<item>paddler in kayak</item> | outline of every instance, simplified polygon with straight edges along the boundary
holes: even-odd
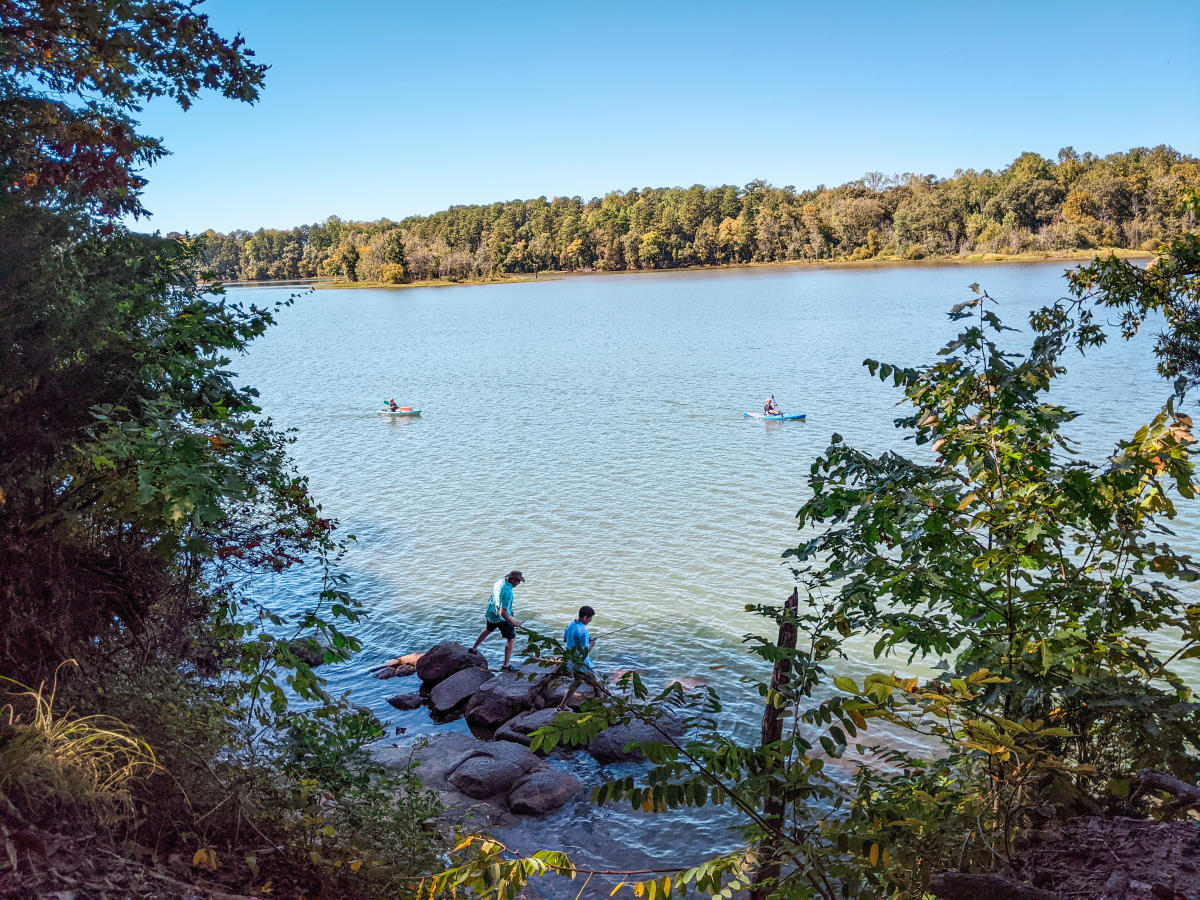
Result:
[[[764,407],[764,415],[771,416],[778,416],[782,414],[776,403],[773,394],[766,401]]]
[[[400,410],[400,407],[393,398],[389,398],[387,402],[388,402],[388,412],[396,412]]]

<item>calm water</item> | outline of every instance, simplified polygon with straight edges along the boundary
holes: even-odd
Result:
[[[793,515],[807,497],[807,468],[835,431],[864,450],[915,449],[892,428],[898,391],[871,378],[860,363],[867,356],[901,364],[927,363],[956,329],[943,315],[977,281],[999,300],[1008,325],[1024,326],[1023,312],[1065,293],[1062,264],[838,270],[784,269],[583,277],[507,285],[397,290],[324,290],[302,297],[234,369],[262,391],[263,407],[279,424],[298,430],[294,456],[326,509],[359,539],[345,562],[355,592],[371,613],[359,630],[367,651],[354,665],[323,669],[335,690],[352,689],[355,697],[412,734],[430,729],[424,713],[395,714],[384,698],[415,683],[378,682],[363,673],[377,661],[449,638],[474,640],[492,581],[516,567],[529,579],[516,591],[517,618],[559,632],[583,602],[596,607],[597,663],[602,667],[638,667],[657,677],[719,675],[730,728],[757,728],[758,698],[737,677],[766,674],[745,652],[741,638],[763,626],[743,605],[783,600],[794,583],[779,554],[800,542]],[[1071,426],[1086,455],[1098,461],[1158,409],[1169,390],[1155,375],[1149,340],[1116,343],[1070,362],[1071,378],[1057,398],[1089,413]],[[703,815],[661,821],[594,809],[584,803],[512,836],[528,849],[568,842],[594,861],[635,862],[670,855],[680,842],[698,852],[729,841],[725,824]],[[266,584],[267,600],[288,611],[307,601],[305,576]],[[771,392],[786,412],[807,412],[807,422],[764,423],[742,418]],[[386,396],[425,410],[419,419],[389,419],[375,414]],[[1200,519],[1187,509],[1179,528],[1183,548],[1196,550]],[[865,640],[847,673],[875,669]],[[255,303],[288,295],[287,289],[240,290]],[[483,649],[498,664],[503,645],[495,635]]]

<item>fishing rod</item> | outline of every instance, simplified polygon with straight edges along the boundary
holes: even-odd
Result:
[[[597,639],[602,637],[606,638],[611,636],[640,626],[649,623],[663,620],[675,617],[675,614],[666,614],[641,620],[597,635]]]

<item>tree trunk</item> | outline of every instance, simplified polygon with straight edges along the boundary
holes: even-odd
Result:
[[[779,841],[777,835],[785,826],[786,807],[783,799],[769,794],[764,803],[764,818],[774,833],[762,841],[759,847],[760,857],[763,861],[756,873],[750,896],[751,900],[766,900],[781,871],[779,859]],[[785,604],[784,617],[779,626],[778,646],[792,650],[796,648],[797,634],[795,618],[798,607],[798,588],[795,588]],[[782,736],[782,718],[780,709],[772,702],[773,692],[768,698],[762,721],[761,744],[765,746],[779,741]],[[772,692],[776,691],[789,680],[792,667],[791,659],[786,657],[776,662],[771,681]]]

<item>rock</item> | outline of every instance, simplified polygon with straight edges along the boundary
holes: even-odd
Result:
[[[415,674],[417,670],[415,664],[402,664],[393,668],[394,675],[398,677],[406,677]]]
[[[396,676],[396,671],[394,668],[382,667],[373,672],[374,677],[381,680],[386,680]]]
[[[302,639],[289,642],[289,648],[292,653],[311,667],[315,668],[325,662],[325,650],[318,645],[314,639]]]
[[[416,665],[416,672],[423,681],[430,684],[440,682],[454,673],[470,667],[487,668],[487,663],[483,656],[466,648],[457,642],[449,641],[437,645],[421,656]]]
[[[536,815],[556,809],[584,789],[573,777],[549,769],[544,762],[523,747],[507,741],[488,742],[463,733],[448,733],[405,747],[375,745],[370,752],[377,761],[388,768],[411,769],[425,788],[436,792],[451,820],[458,824],[460,819],[469,820],[475,828],[491,825],[516,824],[518,815]]]
[[[407,694],[401,694],[390,698],[386,701],[394,707],[401,710],[411,710],[419,708],[423,702],[422,696],[418,693],[409,693]]]
[[[532,772],[517,783],[508,796],[508,806],[513,812],[529,815],[541,815],[559,808],[573,797],[583,792],[584,786],[571,775],[551,769],[544,769]]]
[[[522,713],[505,723],[495,734],[495,739],[509,741],[529,746],[531,740],[530,735],[533,731],[554,720],[559,712],[553,707]]]
[[[537,692],[535,706],[549,707],[557,707],[562,701],[572,681],[569,676],[556,676],[543,685]],[[595,698],[596,692],[588,685],[582,682],[573,695],[570,705],[572,709],[578,710],[584,700]]]
[[[470,725],[483,731],[492,732],[513,717],[532,706],[529,695],[532,682],[514,673],[502,673],[483,684],[467,704],[465,712],[467,720]]]
[[[431,706],[439,713],[448,713],[471,696],[486,682],[495,677],[488,670],[475,667],[470,667],[457,672],[437,684],[433,689],[430,695]]]
[[[488,743],[468,734],[450,733],[435,736],[414,751],[409,751],[415,767],[414,771],[423,786],[437,790],[453,789],[447,780],[449,775],[457,766],[470,757],[487,749]],[[375,753],[377,759],[386,765],[392,760],[384,753]]]
[[[416,665],[423,655],[422,653],[409,653],[398,658],[399,665],[410,665],[415,667]]]
[[[540,760],[525,748],[509,742],[497,742],[485,744],[485,749],[472,755],[454,767],[446,779],[466,795],[476,799],[485,799],[508,793],[523,775],[544,765]]]
[[[666,739],[659,730],[644,722],[634,721],[629,723],[615,725],[600,732],[587,745],[588,751],[601,763],[632,761],[644,760],[644,755],[637,749],[624,750],[628,743],[647,741],[666,742]],[[673,737],[682,734],[683,729],[679,722],[668,717],[661,720],[658,724],[661,729]]]

